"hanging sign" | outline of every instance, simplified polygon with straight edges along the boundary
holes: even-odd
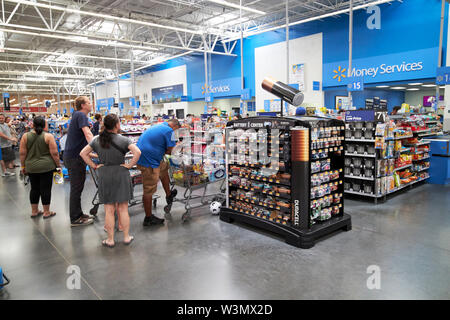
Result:
[[[252,96],[251,98],[251,90],[250,88],[246,88],[241,91],[241,100],[251,100]]]
[[[347,90],[350,91],[363,91],[364,89],[364,85],[363,78],[361,77],[352,77],[348,79]]]
[[[436,77],[436,84],[439,85],[446,85],[450,84],[450,67],[439,67],[441,68],[437,68]]]

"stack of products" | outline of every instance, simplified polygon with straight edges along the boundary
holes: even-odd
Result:
[[[344,126],[342,121],[313,117],[291,118],[269,117],[256,117],[232,121],[227,126],[227,137],[228,171],[228,194],[227,209],[221,211],[221,219],[228,222],[239,220],[283,235],[288,243],[304,248],[313,247],[315,239],[334,230],[344,228],[349,229],[350,217],[343,213],[343,154]]]
[[[384,197],[388,194],[395,192],[407,186],[428,178],[427,174],[423,174],[417,171],[422,171],[429,167],[429,164],[421,162],[429,157],[427,147],[418,148],[414,132],[412,127],[400,125],[394,121],[388,119],[387,122],[356,122],[346,124],[346,145],[345,174],[346,180],[344,185],[345,193],[354,194],[371,197],[375,199]],[[374,140],[367,141],[364,147],[355,143],[354,133],[365,126],[374,127]],[[420,165],[416,165],[415,162],[420,162]],[[370,153],[366,151],[370,149]]]

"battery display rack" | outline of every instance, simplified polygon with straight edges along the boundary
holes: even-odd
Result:
[[[287,243],[302,248],[312,248],[316,240],[337,230],[351,231],[351,217],[344,213],[343,193],[344,167],[344,143],[345,126],[343,121],[333,119],[316,117],[268,117],[264,116],[241,119],[228,122],[226,130],[227,196],[226,207],[221,210],[220,219],[227,222],[239,221],[281,235]]]

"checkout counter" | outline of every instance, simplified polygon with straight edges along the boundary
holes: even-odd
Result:
[[[431,157],[429,175],[430,173],[430,178],[427,183],[436,184],[442,184],[440,185],[450,184],[450,135],[444,135],[433,138],[427,138],[430,142],[430,153]]]

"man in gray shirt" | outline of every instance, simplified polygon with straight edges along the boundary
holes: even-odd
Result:
[[[4,162],[7,168],[11,168],[11,163],[12,165],[15,159],[15,154],[12,145],[13,142],[17,142],[17,139],[12,137],[11,134],[10,128],[5,122],[5,116],[2,114],[0,114],[0,146],[2,155],[2,159]],[[14,175],[14,173],[10,173],[7,175]]]

